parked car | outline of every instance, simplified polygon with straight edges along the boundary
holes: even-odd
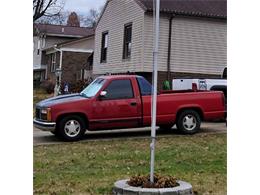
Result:
[[[80,139],[84,134],[87,129],[91,131],[108,129],[127,128],[143,127],[151,125],[151,84],[141,76],[131,75],[116,75],[112,76],[102,76],[97,78],[79,94],[64,95],[44,100],[40,102],[36,105],[36,117],[33,124],[41,130],[47,130],[64,139],[70,141],[75,141]],[[208,121],[218,119],[223,119],[225,116],[225,110],[224,97],[223,92],[211,91],[178,90],[180,91],[163,91],[158,94],[157,101],[157,125],[163,128],[171,128],[175,123],[180,131],[186,134],[192,134],[197,132],[200,128],[201,121]]]

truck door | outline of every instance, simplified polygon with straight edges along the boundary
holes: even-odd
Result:
[[[93,108],[95,118],[94,121],[95,121],[91,126],[95,129],[123,128],[133,127],[137,127],[140,125],[142,117],[141,116],[141,105],[140,98],[138,98],[134,92],[132,84],[130,79],[117,79],[112,81],[102,90],[106,95],[97,99]]]

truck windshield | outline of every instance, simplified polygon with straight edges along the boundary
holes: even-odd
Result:
[[[80,94],[84,96],[85,97],[89,98],[95,96],[97,92],[101,89],[105,81],[105,79],[98,78],[96,79],[83,90]]]

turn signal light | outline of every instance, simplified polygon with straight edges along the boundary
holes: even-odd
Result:
[[[47,121],[51,121],[51,109],[49,108],[47,108]]]

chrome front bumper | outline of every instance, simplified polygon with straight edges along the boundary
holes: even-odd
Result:
[[[44,131],[54,131],[56,126],[56,122],[46,122],[40,121],[36,119],[33,120],[33,125],[37,128],[38,128]]]

